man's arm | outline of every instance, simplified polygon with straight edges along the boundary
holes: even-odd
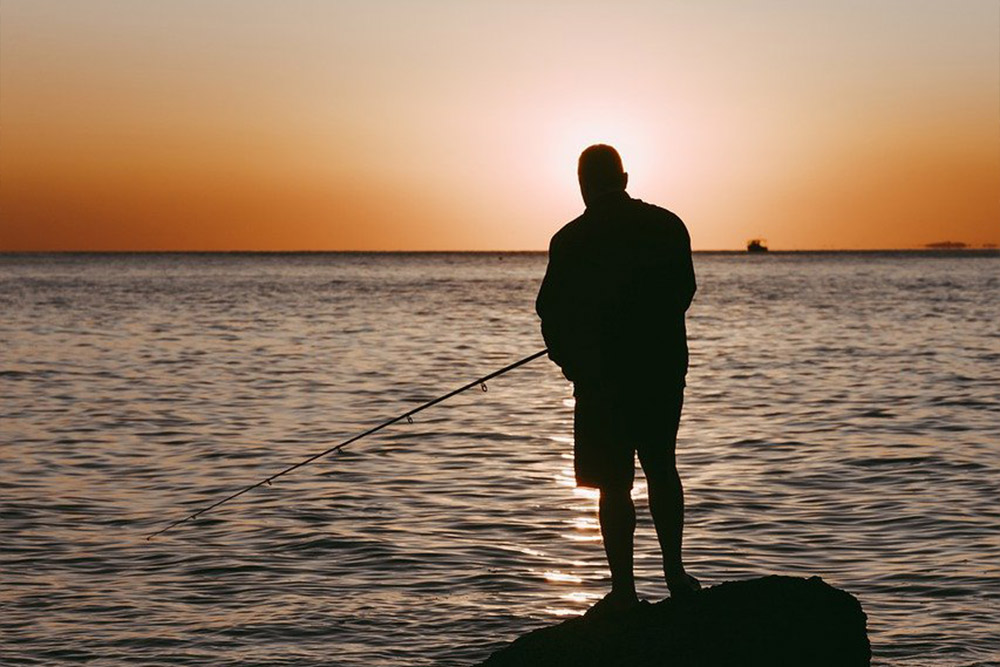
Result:
[[[697,289],[696,280],[693,266],[690,236],[683,222],[678,217],[680,244],[676,275],[677,286],[676,297],[676,308],[683,314],[689,308]]]
[[[559,366],[568,379],[573,380],[573,362],[568,339],[571,332],[571,316],[568,306],[570,299],[571,282],[567,274],[565,263],[555,238],[554,237],[549,247],[548,264],[536,301],[536,311],[541,320],[541,331],[549,352],[550,359]]]

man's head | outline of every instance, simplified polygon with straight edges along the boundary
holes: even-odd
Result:
[[[584,150],[579,159],[578,168],[578,174],[581,191],[585,204],[589,205],[599,197],[604,194],[615,192],[623,192],[627,186],[628,176],[623,168],[621,158],[618,153],[613,147],[603,144],[595,144]]]

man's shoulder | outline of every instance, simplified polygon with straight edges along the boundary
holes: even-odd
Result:
[[[690,236],[686,226],[679,216],[667,209],[638,199],[632,199],[633,214],[632,218],[637,225],[640,234],[651,242],[658,243],[665,243],[671,246],[685,246],[690,244]]]
[[[565,224],[553,235],[550,245],[553,247],[563,245],[570,242],[581,234],[584,226],[585,214],[581,214],[569,222]]]
[[[633,206],[637,212],[644,217],[650,219],[673,225],[685,225],[680,217],[673,212],[663,207],[635,198],[631,200]]]
[[[686,238],[688,234],[686,227],[681,218],[668,209],[634,198],[629,197],[612,209],[601,210],[588,214],[587,210],[561,227],[553,236],[550,243],[550,251],[570,246],[587,245],[600,241],[603,218],[617,219],[628,228],[630,220],[634,229],[643,229],[645,235],[664,240]]]

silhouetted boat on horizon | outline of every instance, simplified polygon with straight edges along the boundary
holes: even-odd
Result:
[[[755,239],[751,239],[747,244],[747,252],[755,253],[766,252],[769,250],[764,239],[757,238]]]

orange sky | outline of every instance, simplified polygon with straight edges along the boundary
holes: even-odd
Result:
[[[632,195],[672,208],[687,221],[696,249],[738,248],[751,236],[764,236],[774,249],[915,247],[934,241],[1000,242],[1000,4],[992,0],[801,3],[709,0],[705,2],[550,2],[242,0],[107,1],[2,0],[0,4],[0,250],[133,250],[544,249],[552,233],[583,209],[575,183],[575,157],[591,142],[618,145],[630,174]]]

